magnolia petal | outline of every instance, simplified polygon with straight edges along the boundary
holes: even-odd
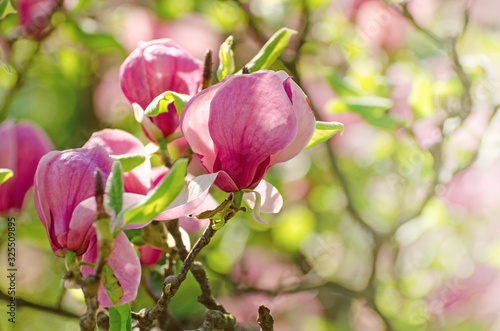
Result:
[[[218,175],[217,172],[213,174],[207,174],[199,176],[187,181],[186,185],[181,192],[167,208],[154,219],[158,220],[169,220],[192,214],[204,201],[207,197],[210,189],[213,185]]]
[[[168,90],[186,94],[193,95],[197,92],[201,82],[203,70],[201,61],[195,59],[171,39],[158,39],[146,43],[141,46],[145,63],[148,83],[151,93],[151,101],[160,94]]]
[[[99,145],[103,146],[108,152],[111,155],[136,154],[145,155],[146,152],[144,146],[140,140],[131,134],[125,131],[117,129],[106,129],[93,133],[91,137],[83,147],[84,148],[90,148]],[[149,160],[147,160],[127,173],[124,171],[123,176],[124,188],[125,192],[129,192],[141,194],[147,194],[151,185],[150,176],[151,178],[151,164]]]
[[[136,298],[141,276],[141,267],[139,259],[133,247],[124,233],[121,231],[115,239],[112,251],[109,257],[108,263],[123,290],[123,296],[119,301],[118,305],[124,304],[132,301]],[[101,306],[106,307],[112,307],[113,305],[108,296],[104,287],[101,282],[98,293],[98,301]],[[97,260],[98,254],[98,246],[96,243],[88,252],[83,255],[82,261],[88,263],[94,264]],[[85,276],[94,272],[93,268],[84,265],[82,268],[82,274]]]
[[[278,213],[281,209],[283,205],[283,199],[281,195],[277,189],[273,185],[268,182],[262,180],[259,184],[253,191],[259,193],[261,198],[260,207],[260,211],[266,213]],[[248,193],[244,193],[243,198],[250,208],[254,209],[256,204],[256,194],[249,192]]]
[[[208,123],[210,135],[218,152],[213,171],[223,170],[230,176],[239,188],[253,188],[263,176],[269,164],[269,157],[291,144],[297,133],[297,120],[291,103],[280,78],[272,71],[263,70],[249,75],[235,75],[227,79],[214,96],[210,105],[210,114]]]
[[[260,193],[255,191],[244,192],[244,198],[248,200],[248,195],[253,195],[255,198],[252,211],[252,216],[255,221],[259,223],[266,224],[268,223],[262,219],[260,215],[261,197]]]
[[[93,220],[96,212],[96,204],[94,196],[82,201],[74,210],[69,225],[67,240],[67,249],[74,252],[78,256],[86,252],[91,242],[94,238],[96,234],[93,224]]]
[[[190,233],[199,231],[201,229],[206,227],[209,223],[209,219],[198,219],[194,217],[183,216],[179,218],[179,224],[181,228]],[[219,206],[219,203],[210,195],[208,195],[201,205],[192,212],[193,215],[197,215],[208,210],[213,210]]]
[[[134,112],[134,116],[135,120],[139,123],[142,123],[145,116],[144,114],[144,110],[140,105],[136,103],[132,103],[133,110]]]
[[[217,153],[217,151],[211,138],[208,125],[210,114],[210,103],[213,97],[223,83],[221,82],[202,91],[196,95],[187,103],[181,116],[181,131],[188,142],[192,150],[200,156],[202,163],[209,172],[213,172],[213,166]]]
[[[298,126],[297,133],[293,142],[284,149],[272,155],[270,165],[287,161],[299,154],[307,145],[314,133],[315,127],[315,118],[313,113],[307,96],[297,84],[283,71],[279,71],[277,74],[283,82],[286,90],[290,89],[292,105],[297,120]]]

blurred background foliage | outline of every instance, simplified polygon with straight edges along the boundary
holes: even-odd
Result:
[[[141,39],[172,38],[199,60],[211,48],[216,69],[219,45],[231,34],[237,69],[249,61],[273,33],[283,26],[299,31],[272,69],[288,71],[309,97],[318,119],[344,122],[344,134],[303,152],[296,159],[272,168],[266,178],[282,192],[286,204],[278,215],[265,215],[269,224],[257,224],[248,214],[240,214],[212,239],[201,255],[218,300],[237,317],[241,329],[257,329],[256,314],[258,304],[268,304],[280,330],[500,330],[500,250],[498,209],[500,198],[499,99],[500,39],[499,1],[491,0],[414,0],[399,2],[372,0],[184,0],[130,1],[67,0],[51,19],[52,29],[43,39],[19,37],[16,11],[10,3],[0,19],[0,103],[2,117],[31,120],[44,128],[58,150],[81,147],[95,131],[109,127],[124,129],[147,142],[119,86],[119,66]],[[18,216],[18,296],[21,301],[15,327],[1,317],[0,330],[78,330],[77,316],[85,310],[77,291],[64,292],[61,277],[65,263],[52,254],[44,229],[34,211],[32,196],[27,196],[24,209]],[[190,275],[169,306],[170,312],[184,328],[197,328],[205,308],[196,302],[199,288]],[[155,304],[142,288],[131,309],[135,311]],[[158,287],[162,283],[159,266],[144,270]],[[0,272],[0,288],[5,294],[6,280],[4,267]],[[6,223],[0,221],[1,242],[6,240]],[[213,197],[222,202],[224,193],[214,190]],[[6,266],[6,253],[0,259]]]

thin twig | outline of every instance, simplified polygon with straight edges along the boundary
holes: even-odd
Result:
[[[38,310],[47,313],[54,314],[71,318],[79,318],[80,316],[73,312],[67,311],[59,307],[54,307],[42,305],[21,299],[21,298],[16,297],[16,306],[19,308],[26,307]],[[0,300],[10,301],[11,297],[5,294],[0,291]]]

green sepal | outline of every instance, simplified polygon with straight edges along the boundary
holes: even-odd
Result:
[[[222,81],[226,76],[234,73],[235,69],[235,65],[234,56],[232,48],[234,38],[230,35],[225,41],[225,42],[221,44],[219,51],[219,59],[220,63],[217,72],[218,81]]]
[[[108,178],[106,185],[106,192],[104,200],[105,209],[114,211],[116,216],[121,210],[123,202],[123,195],[124,191],[122,175],[122,166],[120,161],[114,161],[111,172]]]
[[[109,265],[105,265],[101,276],[101,280],[103,285],[110,300],[115,307],[119,302],[123,295],[123,290],[118,280],[115,276],[112,269]]]
[[[156,116],[160,114],[168,112],[168,106],[173,102],[178,114],[180,116],[182,112],[184,107],[187,103],[190,100],[191,96],[171,91],[166,91],[155,98],[147,107],[144,114],[147,116]]]

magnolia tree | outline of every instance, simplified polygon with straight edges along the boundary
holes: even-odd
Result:
[[[458,279],[446,276],[453,272],[436,267],[424,253],[441,249],[425,239],[425,232],[446,224],[448,233],[460,230],[448,221],[457,215],[457,204],[489,221],[494,207],[478,209],[463,192],[480,180],[477,168],[481,138],[466,140],[461,129],[475,131],[480,138],[499,109],[492,92],[476,68],[489,69],[487,57],[462,59],[457,46],[467,34],[469,23],[491,25],[480,5],[461,6],[460,27],[451,36],[432,29],[432,17],[442,4],[429,0],[420,8],[415,1],[304,1],[292,5],[298,12],[286,11],[285,0],[272,5],[262,1],[188,2],[185,8],[167,0],[148,5],[46,0],[0,1],[0,51],[5,78],[0,129],[0,200],[6,252],[7,285],[0,298],[7,308],[6,328],[29,318],[16,309],[24,306],[79,320],[80,330],[233,330],[259,327],[263,330],[328,330],[334,328],[361,330],[415,330],[428,325],[445,329],[462,323],[450,306],[464,310],[475,295],[495,289],[497,271],[484,260],[460,262],[452,247],[467,251],[457,234],[446,237]],[[24,273],[31,272],[41,279],[54,270],[61,286],[57,290],[47,285],[47,292],[57,292],[55,305],[28,300],[29,291],[22,288]],[[178,30],[164,21],[188,13],[191,7],[213,16],[225,30],[225,39],[190,38],[209,29],[194,14]],[[43,88],[73,102],[71,111],[53,111],[30,94],[30,81],[43,80]],[[38,242],[40,250],[52,249],[53,257],[30,257],[31,267],[23,261],[24,240]],[[77,115],[92,107],[98,116],[78,143],[71,129],[89,118]],[[417,35],[417,47],[403,46],[410,32]],[[34,116],[23,116],[23,101],[37,111]],[[114,4],[127,23],[121,26],[115,21]],[[311,157],[321,148],[303,151],[323,143],[323,159]],[[474,94],[476,85],[485,89],[490,99]],[[478,324],[494,328],[499,322],[492,318]],[[185,304],[190,314],[178,314],[175,308]],[[279,21],[296,27],[277,29],[275,23]],[[249,236],[255,236],[254,247],[244,247]],[[323,82],[307,73],[321,70]],[[55,147],[46,134],[61,137]],[[203,310],[192,311],[195,298]],[[46,234],[41,239],[36,230],[42,227]],[[117,66],[104,75],[110,62]],[[202,257],[212,248],[219,253]],[[20,118],[34,118],[40,125]],[[488,285],[477,289],[484,278]],[[237,23],[248,30],[238,32]]]

